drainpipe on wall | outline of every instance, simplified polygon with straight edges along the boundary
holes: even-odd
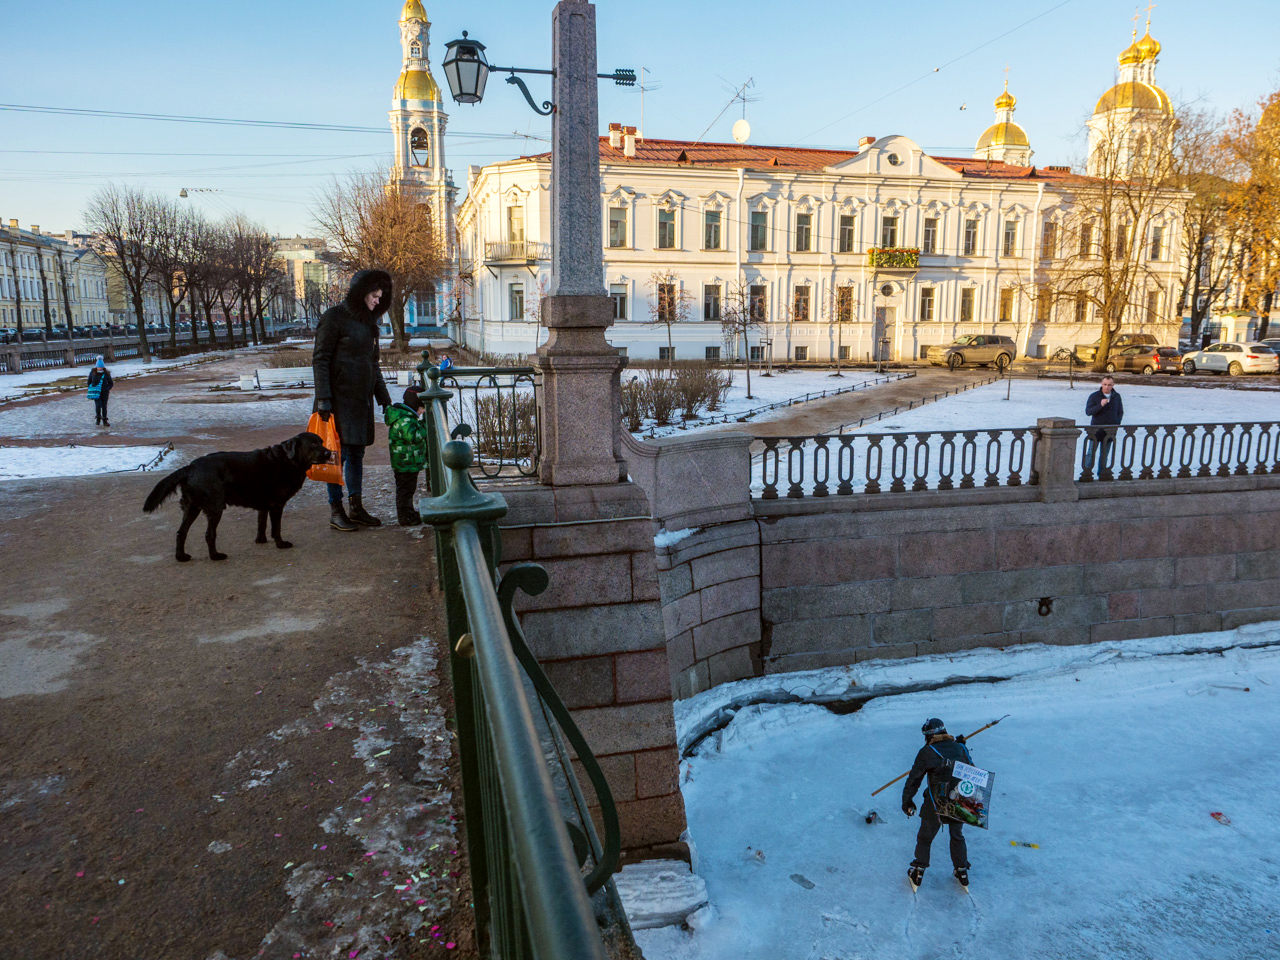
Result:
[[[742,199],[744,190],[745,168],[739,167],[738,172],[738,187],[735,202],[734,219],[735,227],[735,277],[740,286],[745,284],[745,277],[742,265],[743,233],[743,222],[741,217]],[[744,357],[746,364],[750,365],[749,338],[744,327]]]
[[[1032,234],[1029,269],[1029,285],[1031,290],[1035,291],[1035,269],[1039,258],[1037,254],[1042,241],[1043,231],[1039,233],[1040,239],[1037,239],[1035,228],[1039,223],[1039,212],[1043,198],[1045,183],[1041,182],[1038,189],[1038,193],[1031,224]],[[1029,317],[1024,329],[1023,342],[1020,347],[1021,355],[1025,358],[1028,352],[1029,336],[1032,323],[1036,322],[1036,316],[1035,312]]]

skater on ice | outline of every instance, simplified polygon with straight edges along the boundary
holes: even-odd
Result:
[[[913,859],[908,871],[908,877],[914,888],[918,888],[929,865],[931,844],[944,823],[936,811],[932,795],[934,788],[945,790],[952,777],[951,771],[955,760],[969,765],[973,762],[963,736],[958,739],[948,734],[942,719],[930,718],[921,728],[927,744],[918,752],[903,789],[902,809],[909,818],[916,813],[915,795],[927,775],[928,783],[919,811],[921,820]],[[967,889],[969,864],[962,822],[948,818],[947,822],[950,833],[950,854],[956,879]]]

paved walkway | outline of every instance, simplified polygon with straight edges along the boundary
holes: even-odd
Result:
[[[329,530],[322,487],[309,483],[284,511],[284,533],[294,549],[254,544],[255,515],[229,510],[219,530],[226,561],[173,562],[174,502],[149,516],[140,503],[161,473],[0,483],[0,550],[5,558],[5,589],[0,608],[0,943],[23,960],[99,957],[126,960],[445,955],[432,941],[456,944],[449,956],[471,956],[469,893],[462,853],[445,652],[433,638],[444,634],[429,535],[393,526],[346,535]],[[0,406],[0,444],[174,441],[180,459],[217,449],[250,449],[289,437],[304,426],[310,400],[302,397],[228,403],[207,388],[234,380],[238,360],[120,383],[112,397],[112,429],[98,434],[83,395]],[[393,487],[384,441],[369,461],[366,500],[389,518]]]

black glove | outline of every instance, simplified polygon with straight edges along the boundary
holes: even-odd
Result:
[[[902,806],[903,812],[909,817],[913,816],[916,812],[916,805],[911,801],[905,801]]]
[[[330,418],[332,410],[332,404],[330,400],[326,399],[317,402],[317,410],[323,422],[328,422]]]
[[[956,742],[962,744],[966,743],[966,737],[963,735],[958,735],[956,738]]]

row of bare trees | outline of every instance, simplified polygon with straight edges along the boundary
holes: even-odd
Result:
[[[240,213],[212,223],[199,212],[146,189],[111,184],[91,197],[83,218],[96,247],[117,274],[135,315],[141,357],[149,358],[151,350],[146,331],[145,302],[149,293],[154,293],[167,314],[168,344],[176,347],[178,312],[185,302],[192,317],[192,337],[197,344],[201,341],[200,324],[202,319],[211,345],[220,339],[213,313],[216,307],[225,323],[226,342],[235,341],[234,320],[238,319],[241,338],[256,344],[266,339],[265,319],[273,301],[293,304],[293,282],[266,229]]]

